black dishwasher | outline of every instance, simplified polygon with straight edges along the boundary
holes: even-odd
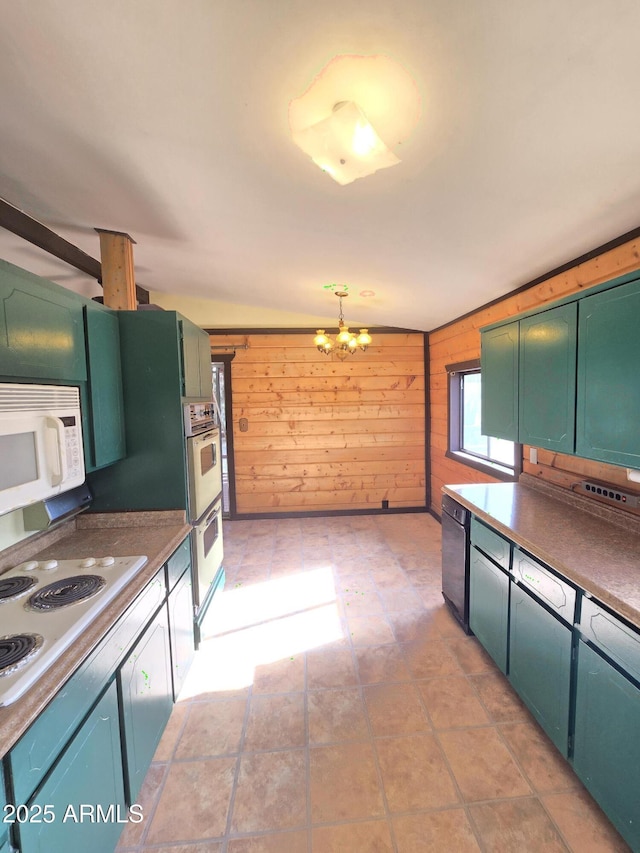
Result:
[[[442,592],[446,603],[467,634],[472,633],[469,627],[469,538],[470,512],[451,497],[445,494],[442,499]]]

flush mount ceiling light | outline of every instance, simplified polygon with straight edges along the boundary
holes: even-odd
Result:
[[[348,353],[353,354],[359,348],[364,352],[373,341],[366,328],[360,329],[358,335],[350,331],[344,321],[342,301],[349,294],[344,290],[339,290],[334,292],[340,301],[338,325],[339,329],[334,342],[326,333],[324,329],[318,329],[314,338],[314,343],[318,350],[327,355],[335,352],[336,356],[341,360],[345,359]]]
[[[401,162],[390,147],[405,141],[418,120],[420,112],[420,98],[414,81],[402,66],[385,56],[337,56],[327,65],[301,97],[292,101],[289,107],[289,119],[293,141],[322,169],[342,185]]]

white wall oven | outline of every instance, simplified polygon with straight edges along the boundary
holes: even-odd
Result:
[[[220,432],[218,428],[212,428],[187,438],[187,450],[189,485],[189,510],[190,520],[193,524],[202,517],[216,499],[221,495],[222,486]]]
[[[188,468],[188,509],[190,521],[193,527],[192,538],[192,551],[194,571],[194,581],[193,585],[196,647],[199,643],[203,621],[208,607],[217,589],[224,583],[223,557],[222,502],[222,468],[220,432],[213,419],[213,410],[210,404],[192,404],[185,407],[185,431]]]

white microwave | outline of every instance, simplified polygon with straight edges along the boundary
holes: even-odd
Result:
[[[77,387],[70,386],[0,383],[0,515],[63,492],[82,484],[85,476],[79,391]]]

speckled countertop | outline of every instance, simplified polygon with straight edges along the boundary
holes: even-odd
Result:
[[[591,513],[580,507],[567,502],[567,496],[555,496],[550,488],[543,491],[521,482],[443,486],[443,492],[456,499],[487,523],[634,624],[640,628],[640,536],[635,519],[630,518],[625,528],[621,514],[617,524]]]
[[[0,757],[9,750],[51,700],[59,689],[104,636],[129,605],[188,534],[191,528],[186,522],[184,511],[143,512],[83,515],[53,531],[33,537],[0,554],[0,573],[27,559],[73,559],[85,557],[146,555],[148,560],[126,587],[96,618],[80,637],[43,675],[22,697],[6,707],[0,707]]]

